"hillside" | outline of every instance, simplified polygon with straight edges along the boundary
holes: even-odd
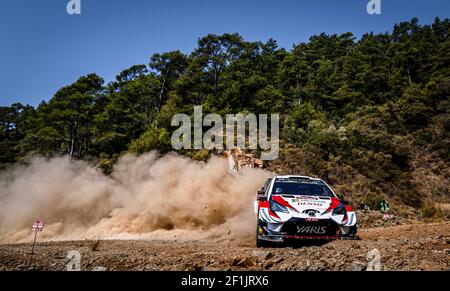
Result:
[[[444,219],[448,213],[437,205],[450,202],[450,50],[450,19],[437,19],[431,24],[422,25],[415,19],[397,24],[390,33],[376,34],[368,33],[357,40],[351,32],[338,35],[321,34],[311,37],[308,42],[296,44],[289,50],[277,46],[277,41],[247,42],[238,34],[208,35],[199,39],[197,48],[189,54],[174,51],[154,54],[147,65],[135,65],[118,74],[115,81],[106,84],[98,74],[89,74],[62,88],[49,99],[36,107],[18,104],[0,108],[0,168],[8,170],[12,165],[27,163],[36,155],[47,157],[67,155],[74,159],[86,160],[110,175],[117,160],[126,153],[140,154],[155,150],[163,154],[171,151],[170,137],[175,128],[170,125],[173,114],[180,113],[192,115],[194,106],[203,105],[204,114],[217,113],[223,116],[229,113],[279,113],[281,117],[280,132],[281,153],[277,160],[266,163],[266,168],[279,173],[295,173],[321,177],[350,199],[354,206],[364,201],[374,209],[383,198],[393,203],[393,213],[421,219]],[[217,152],[202,150],[182,151],[178,154],[197,160],[206,160]]]

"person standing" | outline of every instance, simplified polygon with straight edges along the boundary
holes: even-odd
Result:
[[[389,204],[384,198],[383,200],[380,204],[380,209],[383,214],[383,219],[387,220],[388,219],[390,218],[389,211],[390,209]]]

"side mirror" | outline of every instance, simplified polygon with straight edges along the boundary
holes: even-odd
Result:
[[[260,201],[265,201],[267,200],[267,196],[265,196],[265,192],[260,190],[260,191],[257,192],[257,200]]]

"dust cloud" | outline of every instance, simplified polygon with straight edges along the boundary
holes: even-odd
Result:
[[[256,191],[271,173],[258,169],[245,169],[236,173],[230,173],[225,159],[213,158],[206,162],[197,162],[175,154],[168,154],[160,158],[154,151],[140,156],[126,155],[119,160],[110,176],[106,176],[99,170],[86,162],[80,161],[70,161],[67,157],[47,158],[34,158],[27,166],[18,166],[0,174],[0,243],[28,242],[33,239],[31,224],[38,217],[45,220],[44,232],[39,233],[39,240],[106,239],[175,239],[186,240],[228,236],[243,237],[254,234],[255,217],[253,213],[253,203]]]

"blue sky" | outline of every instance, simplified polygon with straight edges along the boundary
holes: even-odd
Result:
[[[83,75],[95,72],[100,75],[108,82],[124,69],[135,64],[147,64],[152,53],[178,49],[187,53],[195,48],[197,39],[209,33],[239,32],[248,41],[265,40],[271,37],[277,39],[280,46],[290,49],[294,43],[305,41],[312,35],[322,33],[340,33],[350,31],[359,37],[366,32],[390,32],[395,22],[406,21],[417,15],[421,23],[431,23],[435,17],[446,18],[450,13],[450,0],[382,0],[382,15],[367,15],[366,8],[367,0],[163,0],[81,0],[81,15],[67,15],[66,8],[67,0],[0,0],[0,105],[8,105],[17,101],[27,104],[36,105],[42,100],[48,100],[60,87],[70,84]]]

